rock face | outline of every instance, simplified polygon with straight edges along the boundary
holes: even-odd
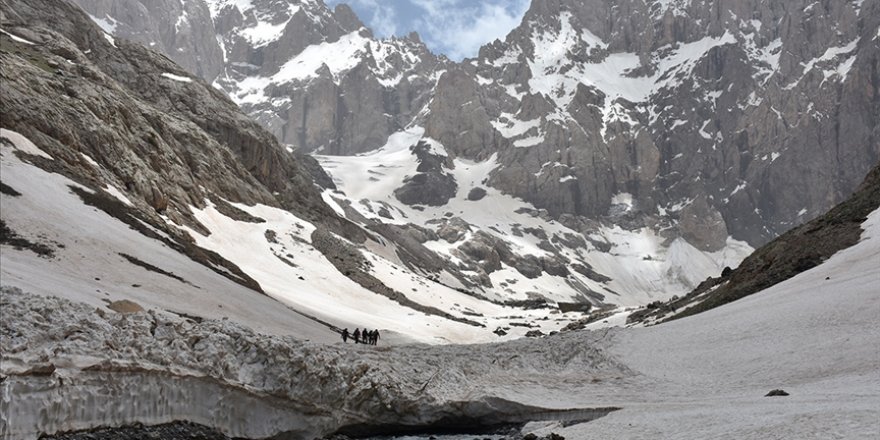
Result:
[[[681,211],[679,228],[684,239],[693,244],[699,249],[711,252],[720,250],[724,247],[728,234],[727,226],[721,214],[708,203],[705,197],[701,197],[686,206]]]
[[[417,173],[404,179],[403,185],[394,191],[395,197],[403,203],[409,205],[418,205],[441,206],[446,204],[457,193],[457,185],[454,178],[445,171],[447,156],[432,152],[432,145],[426,142],[421,142],[411,148],[418,161]]]
[[[229,99],[200,79],[191,76],[164,57],[137,44],[109,37],[75,6],[61,1],[3,1],[3,26],[30,41],[23,43],[3,34],[1,108],[4,127],[23,134],[58,159],[49,165],[66,174],[87,182],[105,181],[123,189],[137,206],[190,225],[189,206],[203,207],[210,198],[251,204],[258,203],[284,207],[320,223],[344,229],[343,222],[323,202],[310,174],[300,165],[301,160],[316,168],[313,158],[296,157],[283,150],[272,136],[245,116]]]
[[[176,0],[123,0],[119,1],[91,0],[83,0],[78,3],[104,31],[119,37],[141,42],[151,49],[167,54],[178,64],[190,72],[211,82],[224,68],[224,51],[215,37],[215,28],[211,19],[209,5],[204,2],[183,2]]]
[[[496,155],[499,163],[487,184],[545,209],[556,219],[568,214],[596,219],[606,216],[615,196],[630,193],[645,215],[662,217],[682,229],[676,233],[703,250],[719,249],[726,233],[755,245],[823,212],[846,197],[880,156],[878,92],[878,1],[818,3],[807,1],[739,0],[719,5],[709,2],[558,0],[535,2],[508,38],[484,46],[476,58],[454,63],[430,53],[416,36],[387,40],[375,40],[348,7],[341,5],[332,12],[320,2],[277,2],[261,0],[241,4],[218,0],[187,1],[186,9],[130,0],[138,13],[121,16],[122,2],[77,1],[97,19],[116,24],[115,33],[156,47],[212,81],[284,143],[304,151],[348,155],[380,148],[391,133],[413,124],[425,127],[425,136],[441,142],[451,156],[480,161]]]
[[[472,118],[479,122],[484,111],[495,124],[482,124],[484,132],[495,128],[513,142],[513,149],[484,135],[481,149],[499,145],[503,167],[495,172],[490,184],[528,200],[556,216],[566,213],[595,217],[604,215],[616,193],[630,193],[645,213],[667,215],[681,222],[680,234],[701,249],[719,249],[727,233],[757,244],[828,208],[849,194],[880,155],[876,94],[879,80],[871,74],[878,61],[876,2],[824,6],[775,1],[738,1],[723,5],[694,2],[573,1],[535,2],[520,26],[504,40],[484,47],[473,65],[473,77],[484,79],[485,87],[472,97],[481,107]],[[435,96],[443,96],[445,86],[466,90],[460,83],[440,81]],[[828,137],[817,133],[839,133],[840,124],[852,127],[853,132]],[[427,119],[446,117],[434,108]],[[850,160],[858,155],[864,163],[857,165]],[[854,90],[864,90],[864,96],[854,96]],[[546,164],[560,164],[546,171]]]

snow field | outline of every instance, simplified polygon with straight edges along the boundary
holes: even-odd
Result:
[[[314,226],[283,210],[260,205],[252,207],[238,204],[233,205],[255,216],[265,219],[267,223],[251,223],[237,221],[223,215],[209,204],[204,210],[193,208],[196,218],[212,232],[208,237],[184,227],[200,246],[213,250],[233,262],[259,282],[269,295],[298,310],[342,328],[377,328],[384,332],[392,331],[399,337],[413,341],[433,343],[466,342],[482,342],[497,339],[489,330],[418,312],[364,288],[342,274],[316,249],[309,244]],[[394,267],[377,259],[369,259],[389,281],[395,281],[400,292],[415,300],[423,287],[413,282],[413,276],[399,266]],[[279,244],[270,245],[265,237],[266,230],[275,230]],[[456,292],[456,302],[464,302],[467,297],[448,288],[446,294]],[[297,266],[293,267],[280,259],[279,255]],[[411,291],[414,285],[418,288],[416,292]]]

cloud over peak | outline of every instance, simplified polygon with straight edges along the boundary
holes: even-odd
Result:
[[[529,0],[486,0],[478,2],[470,0],[327,0],[330,6],[345,2],[355,10],[363,21],[380,37],[395,35],[401,36],[413,31],[418,32],[427,46],[436,53],[442,53],[454,60],[475,56],[482,45],[503,37],[519,24],[529,5]]]

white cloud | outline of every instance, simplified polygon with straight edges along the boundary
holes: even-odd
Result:
[[[519,24],[529,5],[529,0],[518,0],[504,2],[500,0],[488,1],[475,5],[468,0],[410,0],[421,8],[427,13],[416,21],[418,30],[428,45],[435,48],[439,48],[449,57],[455,60],[475,56],[481,46],[496,39],[502,38]],[[506,2],[509,6],[505,7]]]
[[[496,39],[505,37],[507,33],[519,24],[529,5],[530,0],[333,0],[325,0],[331,6],[340,3],[347,3],[351,5],[366,24],[381,38],[397,35],[402,35],[414,31],[418,32],[428,47],[436,53],[442,53],[455,60],[475,56],[481,46]]]
[[[355,9],[366,10],[370,11],[370,17],[360,17],[366,22],[368,26],[378,37],[383,38],[397,34],[398,30],[397,19],[394,8],[388,1],[372,0],[348,0],[344,3],[350,3]]]

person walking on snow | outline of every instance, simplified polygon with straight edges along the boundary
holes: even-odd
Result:
[[[349,336],[349,332],[347,328],[345,328],[342,332],[342,339],[344,343],[346,343]]]
[[[353,337],[356,344],[360,342],[359,340],[360,340],[361,333],[359,329],[360,328],[356,328],[353,334]]]
[[[375,329],[373,335],[373,345],[378,345],[378,341],[380,337],[380,335],[378,329]]]

